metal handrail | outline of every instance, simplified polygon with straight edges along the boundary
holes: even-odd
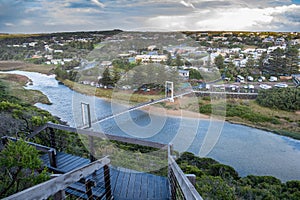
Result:
[[[180,196],[180,199],[195,200],[202,200],[202,198],[195,188],[193,184],[191,183],[178,165],[173,157],[172,152],[172,145],[168,145],[168,176],[170,184],[170,188],[172,197],[170,198],[174,199],[178,199]]]

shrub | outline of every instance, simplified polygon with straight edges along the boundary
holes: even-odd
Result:
[[[0,183],[1,188],[0,193],[0,197],[4,197],[20,191],[49,179],[46,169],[42,170],[42,162],[39,158],[38,151],[34,147],[29,145],[22,140],[16,141],[18,142],[9,141],[5,147],[0,154],[0,172],[2,181]]]
[[[266,90],[260,90],[258,96],[256,100],[260,105],[267,107],[272,108],[289,111],[293,111],[300,110],[300,90],[296,88],[272,88],[274,89]]]

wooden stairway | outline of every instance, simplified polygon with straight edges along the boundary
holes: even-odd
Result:
[[[167,178],[147,173],[143,173],[128,169],[110,166],[109,168],[111,191],[114,200],[137,200],[141,199],[158,200],[164,200],[170,199],[169,183]],[[104,170],[103,168],[90,175],[83,180],[72,184],[65,190],[66,194],[71,195],[78,197],[82,199],[89,199],[86,190],[87,179],[92,184],[91,191],[94,199],[107,199],[104,178]],[[57,152],[56,157],[56,162],[57,166],[55,168],[50,166],[49,156],[47,154],[40,156],[45,166],[47,166],[51,170],[56,173],[66,173],[73,170],[81,167],[90,163],[90,160],[85,158],[80,157],[60,152]]]

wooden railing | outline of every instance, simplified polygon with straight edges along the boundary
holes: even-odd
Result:
[[[50,122],[49,122],[44,125],[40,127],[39,127],[26,137],[28,138],[32,138],[36,135],[40,133],[42,131],[48,128],[51,130],[52,129],[62,130],[64,131],[76,133],[92,137],[104,138],[105,139],[123,142],[127,143],[136,144],[143,146],[158,148],[162,148],[166,146],[165,144],[158,143],[154,142],[141,140],[136,138],[131,138],[113,135],[101,133],[84,129],[79,129],[72,127],[64,125],[57,124]]]
[[[41,151],[47,153],[49,157],[50,165],[50,166],[55,168],[57,164],[56,163],[56,149],[49,147],[34,143],[26,141],[26,143],[30,145],[35,147],[38,151]],[[7,145],[6,144],[8,141],[9,140],[16,142],[19,139],[15,138],[6,136],[2,136],[4,137],[1,137],[1,141],[3,145]]]
[[[171,199],[175,200],[179,199],[194,200],[202,200],[202,198],[197,191],[194,186],[177,164],[172,154],[172,145],[168,145],[168,177],[170,185],[171,195]]]
[[[46,199],[52,196],[55,199],[65,199],[65,194],[64,190],[68,187],[73,183],[77,182],[104,167],[104,173],[109,173],[108,166],[110,164],[110,160],[106,156],[105,158],[95,161],[81,168],[73,170],[67,173],[58,175],[57,177],[43,183],[37,185],[5,198],[5,200],[13,200],[36,199]],[[105,182],[105,193],[106,199],[112,199],[111,189],[110,183],[109,174],[104,174]],[[86,190],[87,190],[86,194],[88,195],[88,199],[93,199],[92,189],[91,191],[92,184],[88,181],[86,181]]]

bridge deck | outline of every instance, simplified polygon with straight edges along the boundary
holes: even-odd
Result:
[[[146,173],[143,173],[128,169],[122,168],[118,168],[110,166],[111,191],[114,199],[118,200],[157,199],[170,199],[169,184],[167,178]],[[56,157],[57,163],[57,168],[50,167],[49,157],[46,155],[40,156],[46,166],[56,172],[65,173],[88,164],[90,161],[87,159],[60,152],[58,152]],[[105,199],[105,194],[104,173],[103,169],[96,171],[96,173],[84,178],[92,180],[96,185],[92,187],[92,191],[95,198]],[[65,190],[67,194],[76,196],[83,199],[87,199],[87,195],[85,194],[86,188],[84,182],[77,182],[72,184]]]

